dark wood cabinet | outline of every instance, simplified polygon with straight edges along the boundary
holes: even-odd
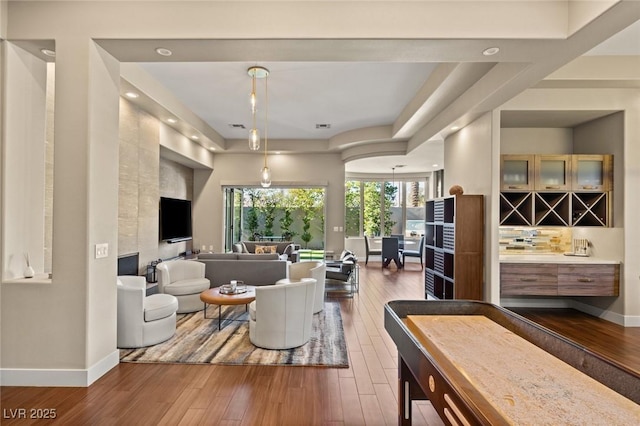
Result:
[[[482,300],[483,296],[484,200],[483,195],[459,195],[427,201],[426,209],[425,252],[425,296],[429,295],[438,299],[463,299]]]

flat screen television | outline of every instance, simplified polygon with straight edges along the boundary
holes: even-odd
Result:
[[[160,199],[160,239],[169,243],[173,243],[192,239],[192,227],[191,204],[191,200],[184,200],[162,197]]]

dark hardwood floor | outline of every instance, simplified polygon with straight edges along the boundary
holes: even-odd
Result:
[[[155,425],[159,424],[176,425],[198,424],[209,425],[397,425],[397,352],[383,325],[383,305],[392,299],[423,299],[423,274],[418,263],[411,263],[401,271],[381,269],[379,262],[369,262],[368,267],[361,266],[360,291],[353,299],[332,299],[340,302],[351,367],[344,369],[299,367],[120,364],[88,388],[1,387],[2,425],[45,423],[30,419],[9,418],[19,409],[25,409],[28,417],[31,409],[55,409],[56,419],[47,423],[70,425]],[[556,312],[522,312],[550,328],[556,327],[571,337],[584,343],[639,370],[640,329],[625,329],[607,322],[594,326],[592,318],[570,311],[563,317]],[[414,402],[414,425],[438,425],[442,423],[428,401]]]
[[[576,310],[567,309],[515,308],[511,310],[591,350],[640,375],[640,327],[624,327],[596,317],[591,316]]]

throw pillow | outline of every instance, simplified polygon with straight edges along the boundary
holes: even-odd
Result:
[[[255,252],[257,254],[277,254],[277,246],[273,245],[274,246],[268,245],[256,245]]]

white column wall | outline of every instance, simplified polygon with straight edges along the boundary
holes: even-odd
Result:
[[[56,39],[56,74],[53,233],[53,278],[49,283],[33,284],[3,282],[2,289],[2,382],[6,385],[59,385],[86,386],[118,363],[118,352],[116,348],[116,280],[118,177],[118,114],[119,64],[87,38]],[[109,257],[95,260],[94,253],[96,243],[108,243]]]
[[[494,154],[493,147],[494,129],[492,113],[487,113],[465,127],[447,137],[444,144],[445,171],[444,176],[444,192],[447,196],[452,185],[459,185],[463,187],[465,194],[479,194],[484,195],[484,213],[485,217],[484,232],[484,262],[485,266],[484,277],[484,300],[495,303],[496,297],[496,289],[490,279],[492,275],[492,266],[490,261],[493,257],[492,246],[493,242],[497,237],[492,230],[492,221],[493,189],[492,185],[494,170],[492,158]]]

